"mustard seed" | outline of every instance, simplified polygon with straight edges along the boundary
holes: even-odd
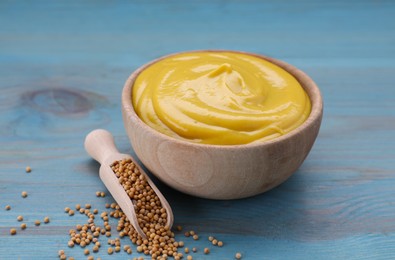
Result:
[[[50,222],[50,221],[49,217],[45,217],[44,219],[44,223],[46,223],[46,224]]]
[[[194,253],[198,251],[197,250],[196,247],[193,247],[192,250]]]
[[[24,223],[23,222],[20,226],[20,227],[22,230],[26,229],[27,225]]]
[[[90,253],[89,249],[85,249],[84,252],[85,255],[89,255]]]
[[[193,234],[193,239],[196,240],[200,239],[199,238],[199,236],[195,234],[194,236]]]
[[[60,259],[62,260],[66,260],[67,258],[68,257],[64,254],[60,256]]]
[[[115,248],[115,252],[120,252],[121,249],[120,246],[116,246]]]
[[[89,204],[85,204],[85,208],[88,209],[92,208],[91,207],[91,205]]]
[[[21,222],[22,220],[23,222],[23,215],[22,217],[21,215],[17,217],[17,221]]]
[[[179,225],[176,227],[177,231],[182,231],[182,227],[183,226]]]
[[[74,248],[74,244],[75,245],[73,241],[68,241],[68,247],[72,248],[73,246]]]
[[[188,255],[187,258],[187,260],[192,260],[194,258],[190,255]]]
[[[40,226],[41,222],[38,220],[36,220],[35,223],[36,226]]]
[[[80,204],[76,204],[75,208],[78,212],[81,208],[81,205]]]
[[[210,252],[209,248],[204,248],[204,254],[209,254]]]
[[[187,247],[185,247],[184,250],[185,253],[189,253],[189,248]]]
[[[100,191],[98,191],[94,194],[96,194],[96,197],[100,197]]]
[[[108,203],[106,203],[105,206],[105,208],[110,208],[110,204]]]
[[[218,241],[217,239],[213,239],[212,242],[213,245],[217,245]]]
[[[87,260],[94,260],[94,257],[92,256],[88,256]]]
[[[15,235],[17,232],[15,228],[11,228],[10,231],[10,233],[11,235]]]
[[[25,168],[26,173],[30,173],[32,169],[30,168],[32,167],[28,166]]]
[[[179,247],[183,247],[184,246],[184,242],[183,241],[179,241],[178,243]]]
[[[105,197],[105,192],[100,192],[100,197]]]
[[[27,192],[25,191],[24,190],[21,194],[22,197],[25,198],[28,196]]]
[[[241,259],[242,257],[241,253],[237,252],[235,255],[236,260],[237,259]]]
[[[218,241],[217,245],[220,247],[224,246],[223,245],[223,242],[222,241]]]
[[[69,213],[70,209],[69,207],[65,207],[65,210],[64,208],[65,213]]]
[[[214,237],[213,236],[209,236],[208,239],[211,243],[214,239]]]
[[[190,236],[190,232],[186,232],[184,233],[185,237],[189,237]]]
[[[64,255],[65,254],[64,250],[59,250],[58,252],[58,256]]]
[[[68,216],[73,216],[74,214],[74,210],[72,210],[70,209],[68,213],[70,215]]]
[[[113,254],[113,248],[109,247],[107,251],[109,255]]]
[[[11,209],[11,206],[10,205],[6,205],[5,207],[5,211],[6,209],[7,211]]]

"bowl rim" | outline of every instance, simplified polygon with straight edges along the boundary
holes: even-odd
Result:
[[[162,139],[186,146],[190,146],[203,148],[232,150],[237,149],[244,149],[256,147],[267,146],[282,142],[290,139],[302,132],[318,121],[321,122],[323,111],[323,102],[320,90],[316,84],[306,73],[294,66],[281,60],[264,55],[245,51],[218,49],[204,49],[200,50],[181,51],[162,56],[140,66],[129,76],[124,85],[122,92],[122,107],[129,119],[133,119],[146,131]],[[145,123],[136,113],[132,104],[132,89],[137,76],[146,68],[159,61],[179,54],[192,53],[198,53],[201,52],[224,52],[239,53],[254,56],[268,61],[282,68],[292,75],[301,85],[309,97],[311,104],[311,112],[305,121],[296,128],[281,136],[265,141],[256,141],[244,144],[220,145],[214,144],[196,143],[172,137],[162,133],[154,129]]]

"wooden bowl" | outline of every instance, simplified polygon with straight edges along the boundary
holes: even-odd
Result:
[[[282,136],[269,141],[238,145],[211,145],[194,143],[173,138],[158,132],[144,123],[135,113],[132,103],[132,90],[136,77],[146,68],[152,64],[171,55],[165,56],[144,65],[131,74],[124,86],[122,94],[122,108],[124,125],[134,151],[145,166],[159,179],[170,186],[182,192],[199,197],[214,199],[235,199],[248,197],[262,193],[282,183],[294,173],[302,163],[308,154],[318,134],[323,114],[323,104],[320,92],[313,80],[300,70],[280,60],[256,54],[247,53],[274,63],[286,70],[298,80],[309,96],[312,104],[311,113],[305,122],[294,130]]]

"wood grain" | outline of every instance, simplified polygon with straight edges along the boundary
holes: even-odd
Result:
[[[173,209],[175,224],[199,232],[201,239],[194,242],[176,233],[188,246],[200,249],[209,246],[205,237],[212,234],[225,242],[224,248],[212,247],[209,255],[195,253],[194,259],[231,259],[238,250],[244,255],[243,259],[393,259],[395,255],[395,92],[395,79],[395,3],[391,1],[226,1],[217,0],[204,2],[152,1],[115,2],[109,1],[82,2],[72,1],[0,1],[0,259],[56,259],[58,249],[65,249],[66,253],[79,259],[86,259],[80,248],[67,248],[68,230],[86,220],[80,214],[70,217],[63,212],[64,207],[90,203],[96,208],[104,210],[104,203],[112,203],[112,197],[97,198],[94,192],[105,189],[98,176],[99,165],[88,157],[83,148],[84,136],[94,128],[104,128],[111,131],[121,152],[134,155],[123,127],[120,102],[122,86],[130,73],[143,64],[164,54],[193,49],[234,49],[264,54],[284,60],[308,73],[320,87],[325,101],[325,115],[317,141],[303,165],[288,181],[268,193],[247,199],[232,201],[212,201],[181,194],[157,181],[158,186],[167,198]],[[8,232],[10,228],[19,226],[17,215],[25,216],[28,228],[11,237]],[[106,259],[124,259],[128,257],[124,252],[107,257],[105,247],[95,257]],[[49,224],[36,227],[31,223],[46,216],[52,218]],[[24,189],[30,194],[25,200],[19,195]],[[34,169],[28,175],[24,169],[28,164]],[[11,211],[2,210],[7,203],[12,206]],[[124,238],[123,244],[131,243]],[[134,252],[131,257],[139,256]]]

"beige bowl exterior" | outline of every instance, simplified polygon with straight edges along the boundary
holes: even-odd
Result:
[[[323,112],[323,104],[320,92],[313,80],[300,70],[284,62],[265,56],[250,53],[246,53],[269,61],[283,68],[293,75],[301,84],[309,96],[312,104],[312,109],[308,118],[300,127],[281,137],[265,142],[230,146],[198,144],[176,139],[160,133],[145,124],[135,113],[132,103],[132,88],[136,78],[142,70],[161,59],[171,56],[165,56],[155,60],[139,68],[129,77],[124,86],[122,97],[122,108],[124,125],[134,151],[145,166],[157,177],[162,181],[175,189],[188,194],[204,198],[215,199],[239,199],[259,194],[269,190],[283,182],[291,176],[303,162],[311,149],[319,131]]]

